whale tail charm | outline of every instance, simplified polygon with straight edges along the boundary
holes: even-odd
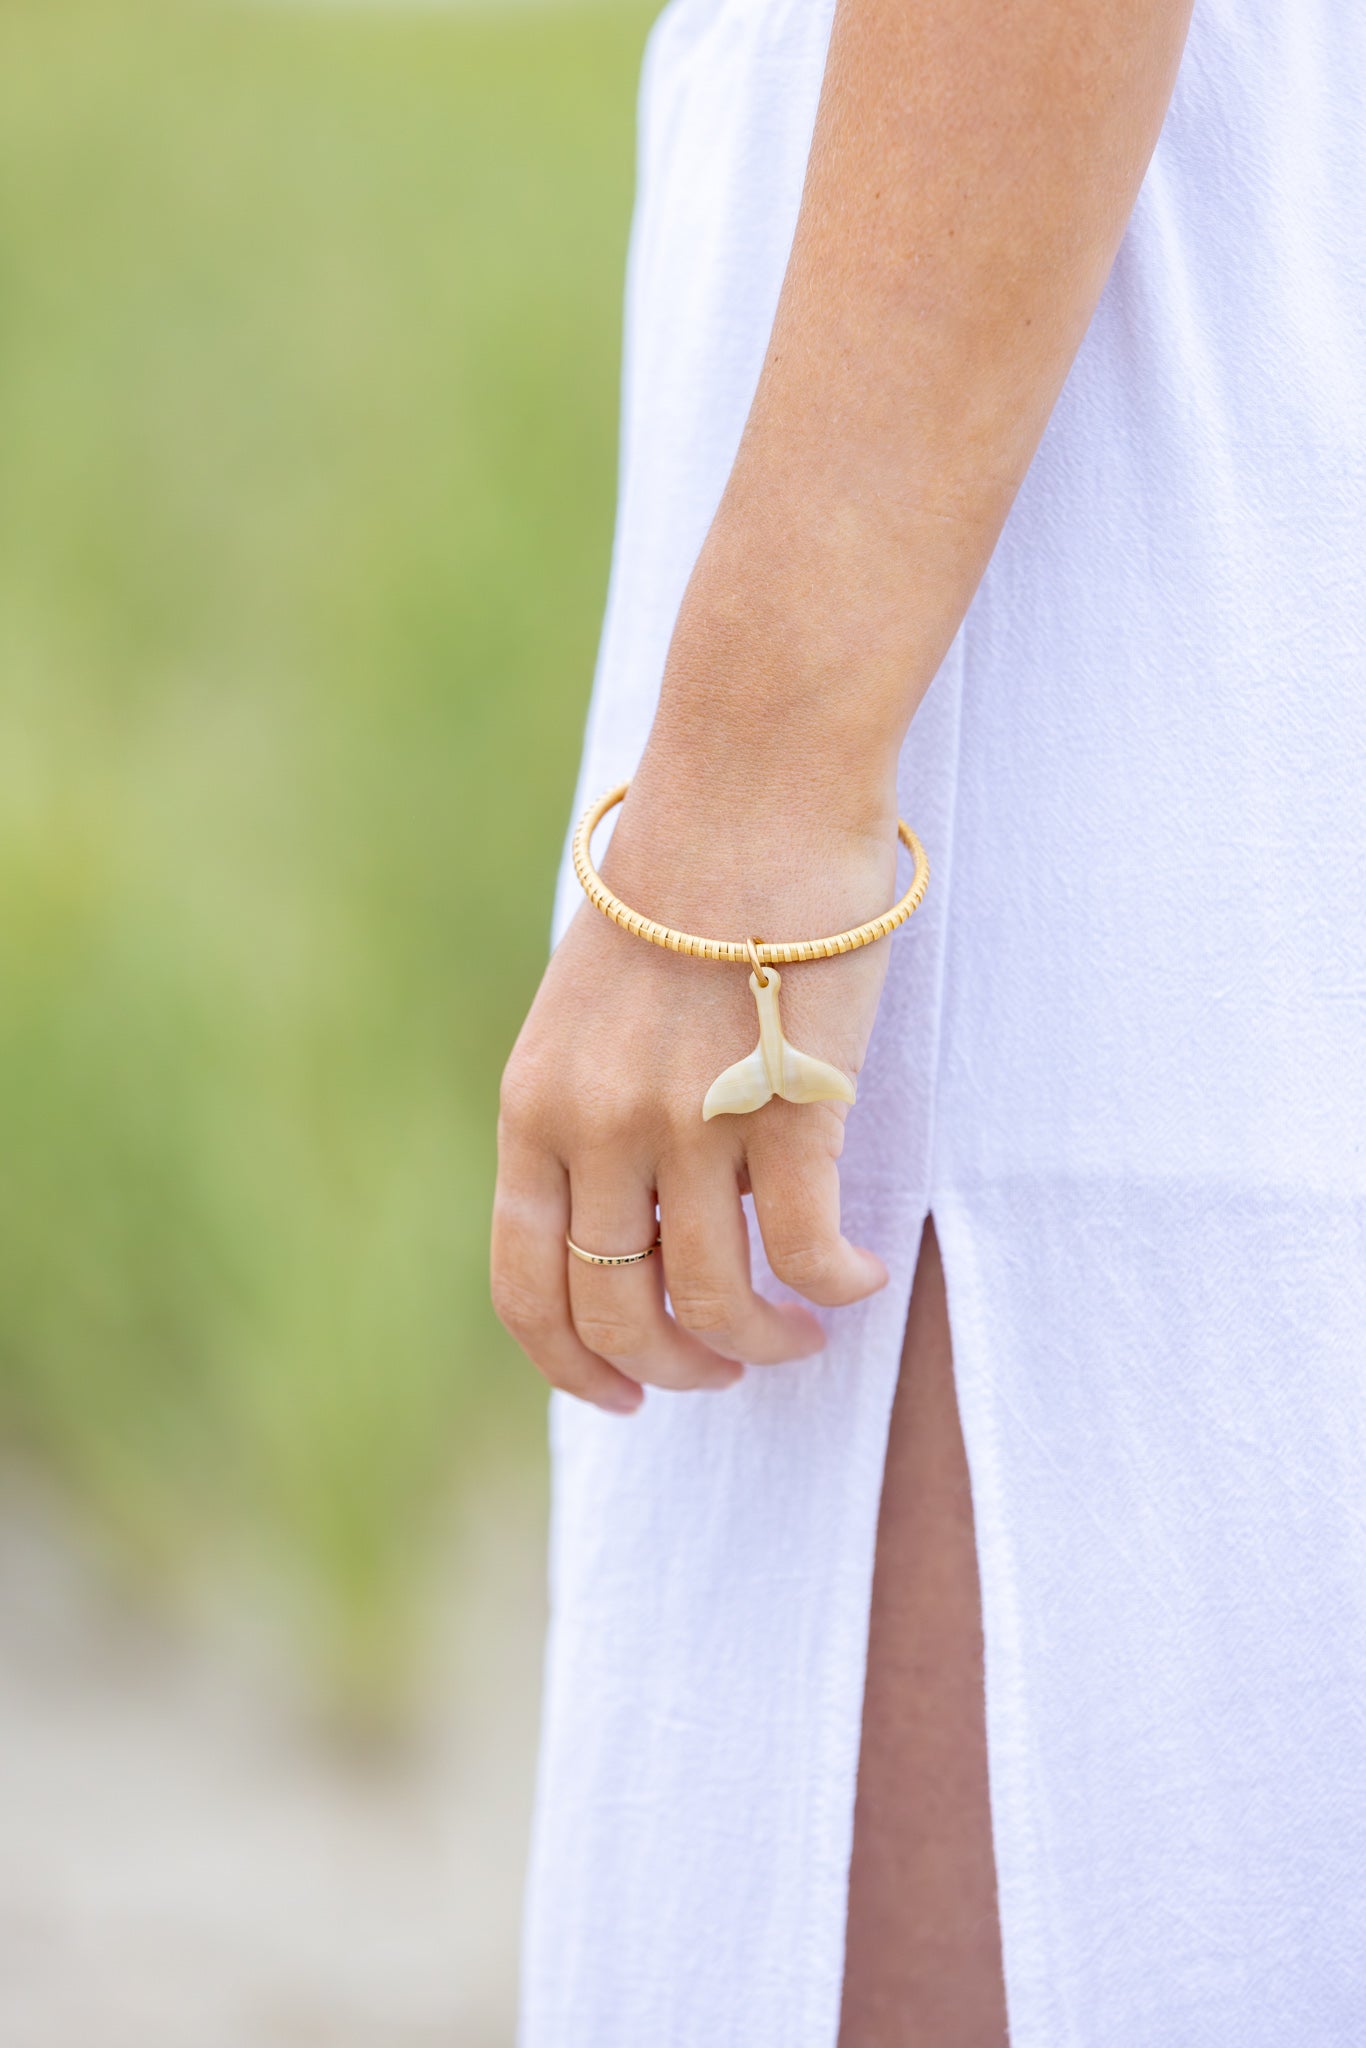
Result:
[[[753,972],[748,979],[759,1014],[760,1040],[754,1051],[722,1072],[707,1091],[701,1112],[705,1121],[722,1114],[745,1114],[763,1107],[774,1095],[796,1103],[833,1100],[854,1103],[855,1086],[840,1070],[791,1046],[783,1035],[779,1006],[780,974],[770,966],[763,981]]]

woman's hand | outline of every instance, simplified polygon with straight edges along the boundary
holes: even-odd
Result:
[[[794,244],[763,369],[732,472],[681,609],[650,744],[622,813],[603,874],[621,898],[665,923],[724,937],[820,935],[872,916],[892,902],[894,765],[902,738],[964,615],[1100,292],[1162,118],[1181,50],[1191,0],[1033,0],[1004,12],[989,0],[839,0]],[[672,955],[623,933],[586,906],[556,954],[507,1071],[494,1251],[494,1295],[503,1319],[553,1383],[613,1408],[637,1405],[640,1384],[721,1387],[741,1368],[817,1349],[820,1328],[805,1310],[766,1303],[751,1286],[740,1196],[749,1187],[773,1270],[814,1304],[847,1304],[882,1284],[881,1264],[840,1236],[837,1167],[844,1121],[835,1105],[771,1102],[752,1114],[701,1121],[706,1086],[755,1043],[755,1014],[742,970]],[[863,1058],[889,951],[885,944],[792,971],[781,992],[793,1043],[855,1075]],[[566,1257],[565,1230],[592,1252],[635,1251],[652,1242],[658,1201],[663,1259],[595,1269]]]
[[[666,923],[720,936],[818,936],[872,916],[893,901],[895,759],[904,733],[963,617],[1101,290],[1161,122],[1182,46],[1191,0],[1034,0],[1005,11],[988,0],[839,0],[797,231],[766,359],[739,452],[680,613],[650,744],[623,810],[603,874],[621,898]],[[880,1262],[844,1241],[837,1220],[841,1110],[775,1101],[747,1116],[700,1119],[707,1084],[755,1043],[755,1014],[743,971],[669,954],[622,932],[586,906],[555,956],[507,1072],[494,1259],[494,1292],[503,1319],[554,1383],[611,1407],[636,1406],[639,1385],[720,1386],[737,1377],[739,1360],[771,1363],[818,1347],[816,1319],[763,1301],[751,1286],[739,1196],[749,1186],[773,1270],[815,1304],[846,1304],[882,1284]],[[781,996],[794,1044],[855,1074],[864,1055],[889,951],[884,944],[791,971]],[[594,1252],[636,1251],[652,1241],[657,1198],[664,1259],[621,1268],[568,1267],[564,1233]]]
[[[757,1014],[745,969],[673,954],[623,932],[585,902],[553,958],[504,1076],[492,1283],[499,1316],[553,1385],[619,1412],[638,1406],[642,1387],[725,1388],[743,1368],[807,1356],[824,1343],[820,1322],[803,1307],[770,1303],[753,1288],[741,1195],[751,1190],[768,1260],[780,1280],[825,1308],[853,1302],[885,1284],[883,1264],[840,1234],[838,1169],[845,1105],[772,1101],[756,1112],[701,1119],[708,1084],[757,1043]],[[889,792],[853,800],[859,777],[830,788],[798,758],[776,782],[777,762],[716,729],[671,735],[663,721],[631,786],[602,872],[629,904],[680,928],[726,936],[806,937],[837,931],[886,909],[895,897],[895,804]],[[782,975],[783,1028],[794,1044],[856,1077],[862,1063],[888,961],[885,942],[830,961],[793,966]],[[654,1240],[658,1205],[661,1254],[629,1267],[592,1267],[566,1254],[566,1231],[588,1251],[639,1251]]]

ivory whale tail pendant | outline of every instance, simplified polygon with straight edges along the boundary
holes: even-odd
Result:
[[[751,1054],[723,1071],[708,1089],[701,1112],[705,1121],[722,1114],[745,1114],[761,1108],[775,1095],[797,1104],[833,1099],[852,1104],[855,1100],[855,1086],[838,1068],[794,1048],[783,1035],[779,1006],[780,974],[770,966],[763,982],[752,971],[748,980],[759,1013],[759,1043]]]

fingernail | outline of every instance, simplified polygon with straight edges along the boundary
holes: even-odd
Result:
[[[601,1397],[601,1405],[612,1412],[622,1414],[634,1414],[642,1404],[644,1397],[643,1390],[635,1390],[622,1386],[606,1390]]]

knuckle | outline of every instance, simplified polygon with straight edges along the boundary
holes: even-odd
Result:
[[[676,1320],[685,1328],[699,1336],[730,1336],[739,1320],[735,1298],[723,1290],[685,1285],[678,1288],[670,1287],[670,1304]]]
[[[524,1198],[501,1178],[494,1195],[491,1223],[491,1236],[496,1259],[500,1251],[507,1252],[514,1250],[526,1236],[530,1219],[529,1207]],[[495,1284],[505,1277],[495,1272]]]
[[[529,1345],[548,1337],[555,1329],[558,1319],[554,1305],[543,1295],[526,1287],[505,1274],[494,1273],[491,1291],[494,1312],[502,1324],[518,1341]]]
[[[601,1357],[609,1359],[628,1359],[638,1356],[646,1348],[640,1327],[626,1318],[603,1315],[576,1316],[576,1328],[580,1339],[587,1349]]]
[[[602,1141],[616,1145],[633,1143],[655,1125],[658,1103],[649,1090],[635,1085],[618,1085],[604,1089],[588,1100],[586,1107],[593,1129]]]
[[[670,1089],[659,1101],[657,1108],[660,1125],[672,1151],[686,1169],[700,1167],[716,1152],[718,1139],[730,1134],[703,1123],[699,1108],[705,1088],[675,1088]]]
[[[552,1122],[568,1153],[580,1161],[635,1150],[649,1125],[648,1100],[634,1088],[626,1089],[589,1080],[568,1084],[561,1078],[553,1108],[542,1111],[541,1123]]]
[[[500,1130],[535,1143],[544,1143],[562,1124],[566,1107],[576,1099],[580,1091],[573,1078],[572,1067],[539,1043],[519,1043],[510,1055],[500,1079],[498,1106]]]
[[[499,1087],[499,1111],[504,1120],[515,1125],[520,1125],[526,1113],[539,1100],[540,1090],[531,1062],[515,1052],[504,1069]]]
[[[833,1275],[833,1262],[829,1246],[802,1240],[791,1244],[780,1243],[769,1250],[769,1264],[776,1277],[798,1293],[825,1286]]]

